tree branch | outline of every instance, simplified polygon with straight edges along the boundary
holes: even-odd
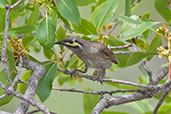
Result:
[[[25,69],[29,69],[33,70],[33,72],[31,76],[30,75],[29,80],[27,88],[25,92],[24,97],[26,97],[26,99],[31,99],[31,101],[34,97],[38,83],[38,82],[43,75],[45,71],[45,68],[41,65],[32,61],[28,60],[30,59],[24,58],[23,59],[23,67],[27,68]],[[21,102],[17,108],[15,113],[18,114],[25,114],[27,111],[29,107],[29,103],[24,101],[21,101]]]
[[[141,92],[143,93],[138,92],[131,94],[126,95],[122,95],[110,98],[104,98],[100,100],[94,108],[92,112],[90,113],[93,114],[99,114],[106,108],[116,105],[123,104],[131,102],[140,100],[150,98],[158,94],[165,92],[169,92],[171,89],[170,84],[171,86],[171,80],[168,80],[167,82],[161,85],[148,85],[145,87],[147,88],[143,90],[146,92]],[[166,73],[164,73],[169,71],[167,70],[169,69],[165,68],[163,69],[156,75],[156,79],[161,79],[163,78],[159,78],[157,77],[162,77],[166,76]],[[154,81],[157,82],[158,82],[158,80]]]
[[[145,85],[139,84],[131,82],[121,80],[111,79],[102,79],[103,82],[109,82],[122,84],[136,87],[140,87],[144,88],[147,86]],[[72,73],[73,76],[77,76],[83,78],[85,78],[91,80],[96,81],[96,77],[92,76],[84,75],[77,73],[73,74],[71,71],[60,69],[62,68],[57,68],[57,70],[64,73],[64,74],[68,74],[71,75]]]
[[[164,100],[167,96],[169,93],[170,92],[166,92],[160,99],[160,100],[157,105],[155,109],[154,110],[153,114],[157,114],[158,110],[164,101]]]
[[[102,95],[107,94],[111,95],[115,93],[119,93],[132,92],[143,92],[143,89],[122,89],[111,91],[88,91],[78,90],[73,88],[69,89],[60,88],[56,87],[53,87],[53,90],[63,91],[68,92],[74,92],[78,93],[87,94]]]

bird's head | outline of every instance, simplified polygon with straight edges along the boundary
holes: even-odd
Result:
[[[77,37],[70,36],[68,37],[67,38],[67,39],[60,41],[59,41],[54,44],[59,44],[63,45],[72,50],[81,49],[82,49],[82,45],[83,45],[82,41],[83,41],[81,38]]]

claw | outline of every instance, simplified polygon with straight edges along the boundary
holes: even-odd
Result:
[[[75,72],[76,74],[78,70],[76,69],[75,69],[71,72],[70,76],[71,74],[71,78],[73,78],[74,75],[75,77]]]
[[[103,84],[103,78],[99,76],[99,77],[96,78],[96,80],[100,82],[100,84],[104,85]]]

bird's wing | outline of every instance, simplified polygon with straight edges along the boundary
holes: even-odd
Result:
[[[111,50],[104,45],[99,43],[95,44],[94,42],[93,49],[94,47],[94,51],[95,49],[99,51],[97,53],[99,54],[97,55],[107,59],[110,59],[113,63],[118,64],[119,64],[119,63],[116,57]]]

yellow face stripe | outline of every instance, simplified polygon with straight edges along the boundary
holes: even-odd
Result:
[[[69,42],[65,42],[66,45],[73,47],[79,46],[80,44],[76,42],[71,43]]]

